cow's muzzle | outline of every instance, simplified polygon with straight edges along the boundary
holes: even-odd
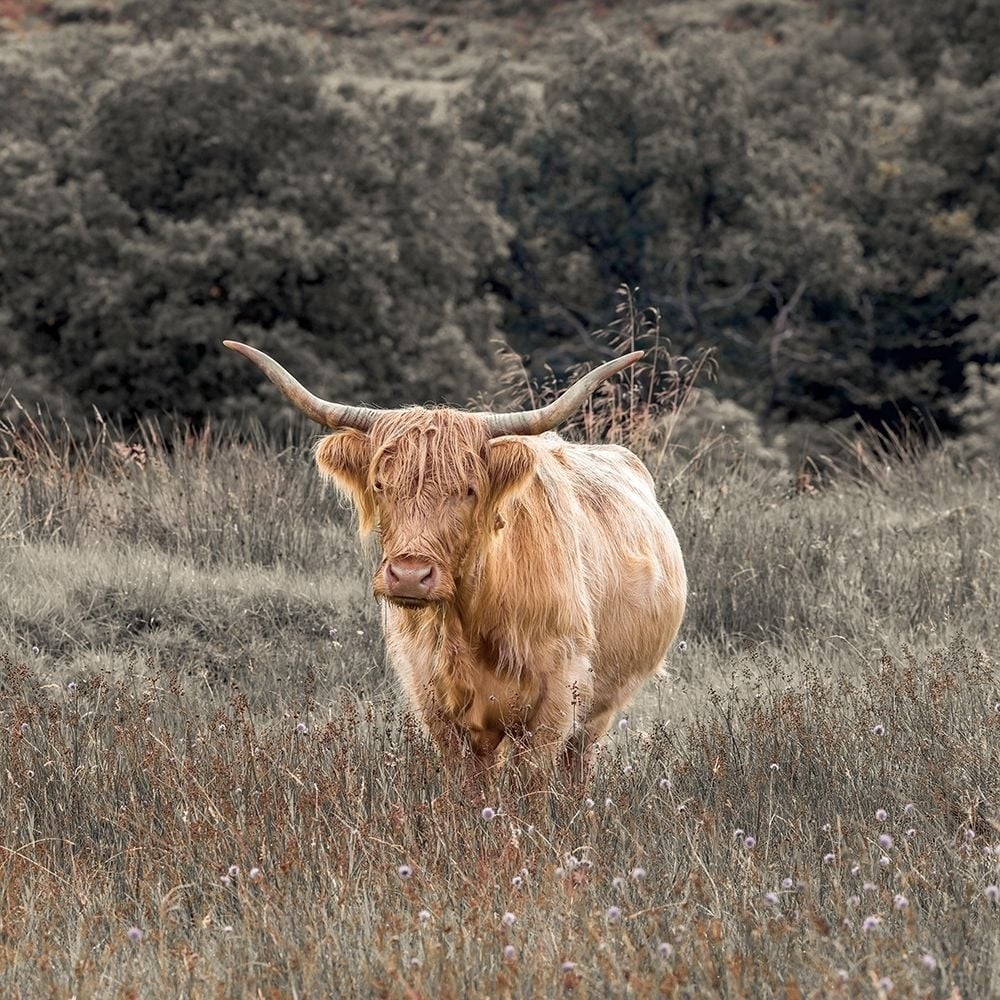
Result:
[[[420,607],[436,599],[435,593],[440,581],[440,572],[433,564],[411,559],[401,559],[394,561],[387,561],[382,571],[382,583],[385,596],[393,602],[406,607]]]

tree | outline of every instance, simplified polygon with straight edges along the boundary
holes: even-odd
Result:
[[[466,107],[466,133],[483,143],[496,176],[494,191],[499,207],[515,228],[510,260],[493,277],[505,301],[507,335],[524,352],[552,338],[568,364],[596,350],[588,332],[611,321],[617,284],[639,287],[640,305],[656,305],[673,344],[686,354],[705,344],[718,348],[721,389],[775,420],[852,418],[891,424],[914,408],[950,427],[950,398],[962,388],[962,359],[956,348],[967,322],[953,307],[981,287],[982,275],[965,256],[984,219],[992,219],[997,184],[993,174],[995,131],[986,122],[996,111],[992,82],[976,89],[941,83],[929,97],[905,74],[905,62],[890,49],[874,57],[862,31],[847,25],[799,18],[776,32],[686,30],[673,35],[664,51],[632,39],[613,42],[587,34],[552,72],[539,101],[532,103],[507,67],[498,67],[476,80]],[[480,109],[501,108],[492,131]]]
[[[969,323],[964,330],[962,358],[964,362],[965,393],[951,404],[953,416],[958,420],[964,433],[963,442],[967,454],[996,460],[1000,455],[1000,436],[996,433],[1000,422],[1000,262],[1000,227],[990,232],[981,234],[968,254],[970,266],[982,268],[989,276],[976,296],[959,303],[956,312]]]
[[[515,227],[510,263],[494,279],[507,298],[507,334],[521,350],[537,343],[540,326],[560,339],[573,360],[593,348],[588,332],[614,318],[614,290],[621,284],[639,288],[640,304],[659,307],[673,344],[683,352],[714,343],[726,354],[766,380],[771,372],[771,343],[786,333],[791,311],[805,308],[804,289],[813,297],[851,295],[857,283],[859,248],[851,226],[833,215],[822,159],[806,154],[781,133],[769,135],[753,111],[758,95],[745,68],[757,58],[745,39],[704,31],[663,52],[628,41],[613,44],[586,36],[546,86],[540,106],[533,110],[500,71],[479,80],[467,108],[467,129],[483,141],[496,143],[492,152],[501,209]],[[476,106],[500,90],[507,141],[483,128]]]
[[[984,83],[997,71],[996,54],[1000,49],[1000,20],[993,0],[884,0],[874,4],[861,0],[828,0],[826,5],[831,12],[843,16],[847,26],[860,23],[870,34],[877,33],[882,47],[894,51],[917,81],[923,84],[930,83],[943,68],[972,87]]]
[[[431,122],[427,106],[381,102],[348,89],[334,95],[324,90],[325,62],[309,43],[283,28],[262,27],[247,31],[178,32],[171,41],[126,47],[115,54],[70,140],[55,150],[25,139],[4,149],[0,228],[5,249],[0,276],[10,324],[25,352],[30,341],[34,366],[80,410],[91,405],[126,416],[166,410],[197,421],[214,412],[254,409],[259,388],[270,412],[274,402],[252,374],[219,346],[225,337],[243,338],[273,350],[326,391],[380,404],[438,399],[462,403],[487,383],[498,312],[481,290],[485,266],[502,248],[503,225],[472,189],[465,148],[452,129]]]

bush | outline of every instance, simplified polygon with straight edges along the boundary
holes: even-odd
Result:
[[[30,370],[78,416],[92,406],[133,420],[136,415],[167,412],[201,422],[213,413],[280,413],[272,391],[219,345],[228,336],[272,350],[320,391],[382,405],[436,399],[462,403],[487,383],[497,312],[480,290],[483,266],[501,250],[502,229],[492,208],[470,191],[466,153],[455,132],[430,120],[430,108],[408,101],[382,103],[346,88],[335,94],[324,88],[325,63],[308,41],[285,29],[261,27],[242,31],[178,32],[171,41],[116,49],[88,110],[79,112],[72,135],[46,147],[29,136],[7,143],[0,158],[0,232],[5,250],[0,273],[14,362],[32,357]]]

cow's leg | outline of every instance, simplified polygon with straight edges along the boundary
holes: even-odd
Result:
[[[441,755],[446,770],[459,766],[465,751],[464,742],[461,731],[454,721],[448,717],[434,705],[428,710],[422,711],[423,720],[428,734]]]
[[[503,737],[499,734],[470,732],[444,713],[438,710],[424,718],[428,733],[441,755],[445,788],[458,788],[463,799],[471,795],[475,799],[484,793],[486,786],[492,777],[497,755],[497,748]]]
[[[547,772],[562,770],[574,745],[581,734],[589,713],[592,694],[588,659],[578,656],[566,664],[546,686],[528,721],[531,736],[526,742],[532,764]]]
[[[567,744],[565,763],[571,777],[580,780],[586,781],[592,772],[595,760],[600,748],[600,741],[606,734],[613,720],[616,709],[607,709],[592,716],[575,732],[573,737]]]
[[[498,758],[498,748],[504,737],[503,732],[489,729],[468,729],[463,732],[463,737],[468,750],[468,770],[474,779],[481,782],[485,778],[489,777],[495,766]]]

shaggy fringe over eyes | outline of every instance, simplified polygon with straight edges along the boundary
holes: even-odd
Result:
[[[371,432],[373,453],[367,486],[372,489],[377,478],[386,490],[408,498],[452,496],[464,496],[470,485],[480,493],[485,485],[485,453],[487,445],[487,432],[482,422],[473,415],[446,409],[435,410],[415,408],[388,412],[378,418]]]
[[[477,415],[446,409],[414,408],[381,413],[368,435],[355,430],[336,431],[322,439],[316,447],[317,466],[352,500],[358,512],[361,536],[368,537],[377,525],[376,485],[394,498],[404,500],[412,510],[429,510],[446,497],[464,497],[471,486],[480,498],[479,516],[489,521],[492,511],[535,469],[535,457],[529,446],[515,436],[490,440],[487,429]]]

